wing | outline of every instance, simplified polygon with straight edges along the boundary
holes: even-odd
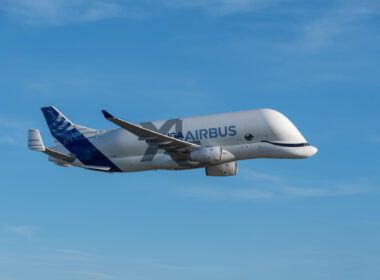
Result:
[[[169,152],[185,152],[194,150],[200,148],[200,146],[196,144],[178,139],[170,137],[152,130],[147,129],[142,127],[120,119],[116,118],[105,110],[102,110],[104,117],[109,121],[134,134],[139,137],[139,141],[140,140],[146,141],[149,145],[154,145]]]

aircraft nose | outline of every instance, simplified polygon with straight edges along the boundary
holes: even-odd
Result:
[[[308,146],[306,147],[307,149],[306,153],[308,158],[309,157],[310,157],[315,155],[318,151],[318,149],[316,147],[312,146]]]

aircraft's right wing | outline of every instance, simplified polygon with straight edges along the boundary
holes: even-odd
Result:
[[[105,110],[102,110],[104,117],[109,121],[130,132],[134,134],[139,137],[139,140],[145,140],[148,144],[157,146],[160,148],[165,150],[169,152],[183,152],[195,150],[200,148],[200,145],[195,144],[190,142],[174,138],[168,136],[139,126],[126,121],[116,118]]]

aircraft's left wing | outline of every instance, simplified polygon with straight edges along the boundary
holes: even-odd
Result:
[[[196,144],[186,141],[170,137],[152,130],[147,129],[131,123],[120,119],[116,118],[105,110],[102,110],[104,117],[111,122],[132,133],[139,137],[139,140],[144,140],[151,145],[155,145],[162,149],[163,149],[169,152],[183,152],[195,150],[200,148],[200,146]]]

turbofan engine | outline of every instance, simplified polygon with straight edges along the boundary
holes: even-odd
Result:
[[[227,163],[211,166],[205,168],[207,177],[208,176],[231,176],[236,175],[238,170],[237,163],[235,162],[231,162]]]
[[[222,157],[222,149],[219,145],[215,147],[205,147],[195,150],[190,153],[189,158],[192,162],[193,161],[204,163],[208,163],[213,162],[220,161]]]

